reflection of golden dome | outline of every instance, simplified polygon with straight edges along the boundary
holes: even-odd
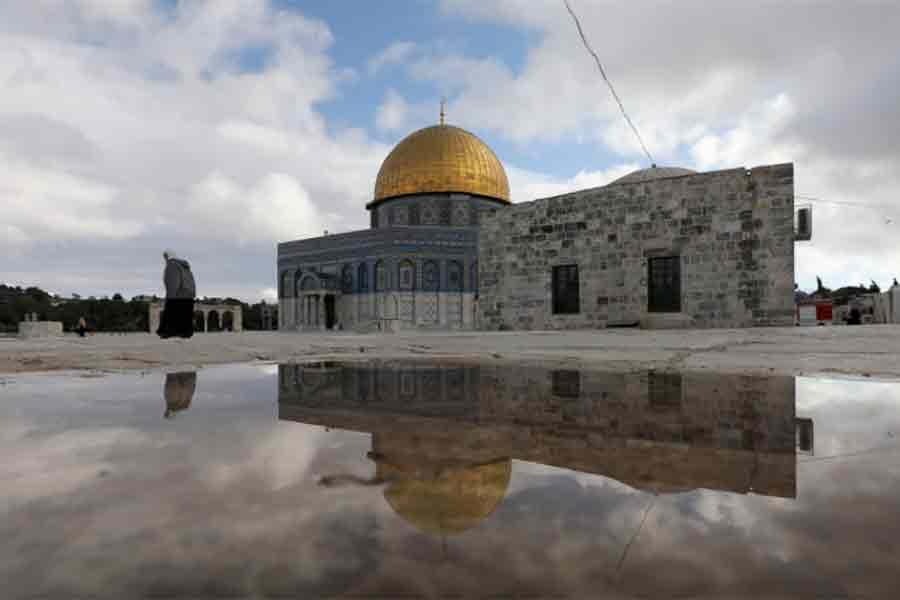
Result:
[[[503,499],[511,475],[511,459],[502,459],[488,464],[443,469],[437,475],[416,477],[386,463],[378,463],[379,476],[395,479],[384,492],[385,498],[396,513],[419,530],[434,535],[440,535],[460,533],[474,527],[491,514]]]
[[[488,197],[509,202],[509,186],[504,168],[491,149],[474,135],[462,129],[447,125],[436,125],[416,131],[405,138],[392,150],[383,163],[377,177],[373,203],[392,197],[411,194],[442,192],[459,192]]]

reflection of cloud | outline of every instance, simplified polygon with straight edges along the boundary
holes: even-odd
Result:
[[[6,449],[0,465],[0,480],[5,482],[3,491],[6,501],[15,505],[41,498],[51,498],[66,494],[97,479],[101,472],[113,469],[115,465],[105,457],[110,446],[146,446],[149,442],[148,438],[138,430],[127,428],[99,428],[60,432],[48,436],[32,435],[30,428],[21,422],[5,422],[0,429],[0,439]]]
[[[276,424],[270,431],[256,440],[248,455],[241,461],[219,461],[209,466],[207,474],[208,481],[218,490],[223,490],[252,473],[254,477],[259,478],[271,490],[278,490],[295,485],[308,478],[308,470],[320,445],[320,441],[325,432],[317,428],[309,428],[299,436],[297,429],[285,424]]]
[[[787,500],[702,490],[657,498],[606,478],[516,461],[506,498],[479,526],[446,540],[421,534],[390,511],[379,487],[327,489],[315,485],[313,473],[346,472],[370,475],[374,464],[365,457],[369,436],[276,421],[273,411],[275,376],[262,373],[257,365],[202,370],[199,380],[207,395],[192,407],[190,417],[165,423],[159,416],[161,377],[112,376],[96,379],[18,377],[4,392],[0,436],[5,461],[0,462],[0,496],[5,511],[0,524],[0,579],[14,583],[10,596],[282,596],[286,597],[355,596],[575,596],[595,597],[650,596],[770,597],[786,590],[799,597],[821,593],[867,597],[892,597],[900,535],[900,464],[895,455],[872,455],[860,459],[801,464],[798,499]],[[803,400],[812,387],[798,382],[799,415],[812,410],[817,429],[851,442],[866,425],[876,429],[900,396],[894,387],[879,388],[877,398],[816,387],[816,402]],[[36,380],[60,383],[43,398]],[[654,503],[638,535],[644,511],[652,499]],[[634,541],[623,561],[624,547],[633,536]]]

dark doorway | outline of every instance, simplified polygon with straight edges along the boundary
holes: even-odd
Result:
[[[194,311],[194,332],[204,332],[204,316],[202,311]]]
[[[336,318],[335,311],[335,297],[331,295],[326,295],[324,299],[325,305],[325,328],[330,330],[334,328]]]
[[[580,293],[578,265],[561,265],[552,268],[552,308],[554,314],[576,314],[580,312]]]
[[[648,262],[648,312],[681,312],[681,294],[680,257],[676,256],[650,258]]]
[[[233,322],[234,320],[233,313],[229,311],[225,311],[222,316],[222,329],[229,332],[233,331]]]
[[[217,311],[213,310],[208,313],[207,320],[207,332],[216,332],[221,331],[221,327],[220,322],[219,315]]]

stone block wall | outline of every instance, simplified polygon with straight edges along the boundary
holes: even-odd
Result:
[[[50,337],[58,337],[63,335],[63,326],[62,322],[50,321],[24,321],[19,323],[18,328],[18,337],[27,339],[31,338]]]
[[[648,322],[648,257],[678,255],[681,265],[681,314],[692,327],[740,327],[793,324],[794,243],[793,234],[793,164],[782,164],[679,176],[640,183],[622,183],[481,212],[479,242],[479,306],[477,318],[481,329],[557,329],[600,328],[612,325]],[[560,315],[552,314],[552,267],[575,264],[579,265],[580,313]]]

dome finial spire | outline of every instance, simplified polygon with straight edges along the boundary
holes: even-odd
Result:
[[[440,125],[444,125],[445,119],[445,110],[446,98],[442,96],[440,104]]]

